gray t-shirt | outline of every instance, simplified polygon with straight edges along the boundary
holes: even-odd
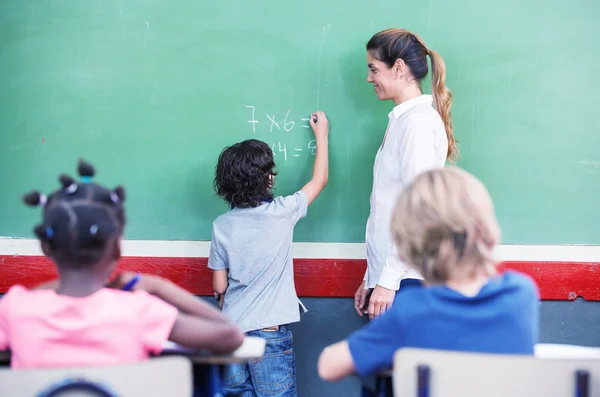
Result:
[[[295,291],[293,264],[291,251],[294,225],[306,215],[308,203],[305,193],[300,191],[292,195],[284,197],[278,196],[272,201],[253,208],[241,209],[235,208],[217,218],[213,224],[212,238],[208,264],[209,268],[215,270],[228,269],[229,286],[225,294],[223,312],[245,332],[261,329],[272,326],[292,323],[300,321],[300,302]]]

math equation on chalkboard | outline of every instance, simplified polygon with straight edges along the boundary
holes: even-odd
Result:
[[[246,105],[245,108],[248,109],[248,122],[251,126],[252,133],[259,131],[267,131],[270,133],[291,133],[293,129],[299,126],[305,129],[310,129],[309,121],[309,117],[301,118],[295,120],[290,116],[291,108],[282,113],[263,113],[259,113],[256,107],[252,105]],[[293,158],[297,158],[303,155],[316,155],[316,140],[311,140],[304,144],[292,144],[291,139],[287,139],[277,140],[268,142],[270,145],[275,157],[283,157],[284,161]]]

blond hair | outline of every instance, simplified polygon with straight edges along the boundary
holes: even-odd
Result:
[[[458,157],[458,143],[454,137],[450,108],[452,103],[452,95],[446,84],[446,68],[444,60],[439,53],[428,48],[424,41],[416,34],[405,29],[395,28],[390,28],[377,33],[368,42],[366,47],[368,52],[391,68],[398,59],[402,59],[407,66],[416,80],[420,83],[428,73],[427,55],[430,57],[432,73],[432,94],[435,109],[440,115],[445,127],[448,143],[447,159],[453,161]]]
[[[477,275],[482,271],[492,274],[495,270],[495,262],[492,256],[493,247],[500,241],[500,231],[491,199],[487,190],[477,178],[465,171],[456,167],[451,166],[443,169],[437,169],[421,173],[400,195],[394,211],[392,223],[392,233],[400,259],[419,271],[427,282],[433,284],[444,283],[451,279],[467,279]]]

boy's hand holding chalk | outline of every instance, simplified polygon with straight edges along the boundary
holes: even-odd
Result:
[[[317,139],[317,141],[328,136],[329,129],[329,125],[328,120],[324,112],[318,111],[312,114],[309,120],[310,125]]]

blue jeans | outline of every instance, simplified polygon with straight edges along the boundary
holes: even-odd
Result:
[[[258,362],[247,364],[232,364],[226,367],[224,383],[225,389],[225,396],[256,397],[297,397],[296,380],[296,362],[293,347],[293,337],[288,325],[281,325],[278,331],[249,331],[246,335],[264,338],[266,342],[264,357]]]

